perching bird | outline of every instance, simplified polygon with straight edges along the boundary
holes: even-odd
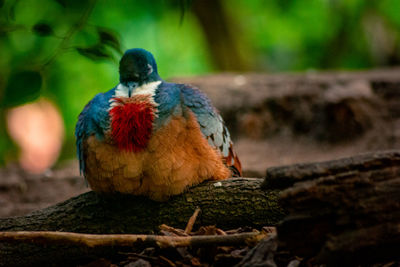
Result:
[[[120,83],[114,88],[105,93],[99,93],[87,104],[79,116],[75,131],[80,170],[92,189],[99,192],[117,192],[138,195],[145,195],[156,201],[166,200],[169,196],[182,193],[186,188],[200,183],[205,180],[221,180],[233,176],[241,176],[241,164],[233,150],[230,135],[221,117],[205,95],[196,88],[183,84],[167,83],[160,78],[155,60],[151,53],[143,49],[127,49],[119,63]]]

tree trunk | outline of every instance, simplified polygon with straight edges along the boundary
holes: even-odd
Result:
[[[260,227],[264,225],[274,225],[284,217],[284,211],[277,205],[279,190],[260,190],[262,179],[242,178],[240,179],[231,179],[219,182],[208,182],[191,189],[183,195],[173,197],[167,202],[155,202],[143,197],[138,197],[123,195],[105,196],[90,192],[81,195],[54,206],[38,211],[26,216],[12,218],[0,219],[0,231],[58,231],[103,234],[112,233],[153,233],[158,232],[158,225],[165,224],[184,229],[188,220],[198,206],[202,210],[197,220],[196,225],[211,225],[216,224],[219,228],[230,229],[245,226]],[[0,266],[16,266],[49,263],[49,259],[56,264],[64,263],[67,265],[108,255],[113,255],[117,252],[112,249],[81,249],[77,247],[48,245],[45,249],[41,245],[1,243],[0,248]]]
[[[240,32],[234,20],[234,17],[230,16],[221,0],[204,0],[200,1],[193,1],[192,6],[193,13],[197,18],[201,27],[211,54],[210,57],[216,68],[221,71],[247,71],[251,70],[251,64],[249,64],[251,56],[249,52],[249,47],[246,47],[240,37]],[[234,25],[235,30],[232,29]]]
[[[390,151],[365,155],[325,163],[295,165],[282,168],[275,168],[270,170],[265,186],[273,182],[285,186],[290,186],[295,182],[293,186],[281,192],[280,201],[282,207],[287,209],[289,214],[278,227],[279,241],[294,254],[303,257],[315,257],[316,263],[327,263],[334,266],[355,265],[396,260],[400,260],[400,151]]]

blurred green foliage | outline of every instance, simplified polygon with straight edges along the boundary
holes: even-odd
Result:
[[[43,96],[56,103],[64,119],[66,134],[63,157],[70,157],[75,154],[73,133],[78,114],[84,106],[96,93],[108,90],[118,83],[118,60],[125,49],[136,47],[142,47],[152,52],[157,59],[160,75],[165,78],[176,76],[202,74],[219,70],[215,60],[220,58],[215,54],[217,42],[206,38],[207,33],[221,28],[202,22],[203,17],[191,9],[191,5],[208,5],[207,12],[215,12],[214,3],[220,2],[227,16],[219,22],[234,35],[233,42],[239,43],[240,51],[230,53],[242,53],[248,63],[245,69],[249,71],[284,71],[318,69],[355,69],[397,65],[400,61],[400,0],[314,0],[310,1],[290,0],[218,0],[168,1],[122,0],[116,1],[38,0],[0,0],[0,160],[15,157],[16,151],[5,130],[5,110]],[[226,51],[233,44],[226,42]]]

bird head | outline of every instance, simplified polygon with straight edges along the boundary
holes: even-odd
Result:
[[[126,51],[121,59],[119,64],[120,82],[131,90],[133,90],[137,87],[143,84],[147,83],[161,80],[158,74],[156,62],[152,54],[146,50],[139,48],[134,48]]]

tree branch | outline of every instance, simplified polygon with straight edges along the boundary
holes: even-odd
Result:
[[[133,233],[157,233],[159,225],[165,224],[181,229],[185,229],[187,222],[198,206],[202,212],[198,217],[195,226],[216,224],[219,228],[231,229],[243,226],[261,227],[265,225],[275,225],[284,215],[284,211],[278,206],[278,190],[261,190],[260,185],[264,179],[250,178],[237,178],[225,180],[219,183],[207,182],[189,190],[184,194],[172,197],[166,202],[155,202],[145,197],[126,195],[103,195],[92,192],[88,192],[51,207],[34,212],[26,216],[0,219],[0,231],[61,231],[100,234]]]
[[[251,232],[227,235],[214,235],[192,236],[173,236],[151,235],[109,235],[87,234],[64,232],[41,231],[37,232],[20,231],[18,232],[0,232],[0,242],[4,242],[29,243],[49,245],[71,245],[89,248],[104,247],[123,247],[148,246],[153,246],[161,248],[196,246],[224,245],[228,246],[241,245],[251,242],[256,242],[266,237],[266,234],[261,232]]]

